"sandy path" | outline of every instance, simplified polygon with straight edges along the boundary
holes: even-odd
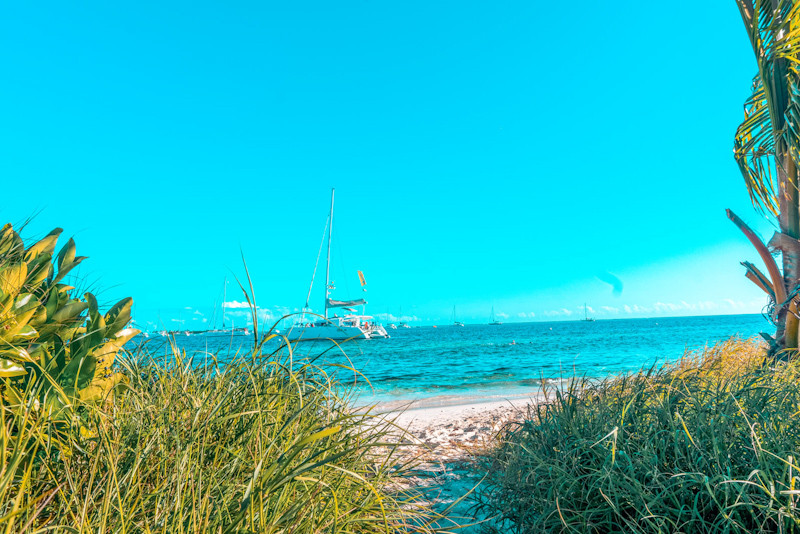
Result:
[[[527,395],[513,398],[438,406],[415,407],[423,402],[413,403],[401,409],[387,412],[387,417],[394,420],[397,425],[408,430],[408,434],[396,438],[407,446],[407,453],[421,460],[416,476],[408,479],[409,485],[428,490],[432,504],[442,511],[481,482],[481,477],[470,468],[476,457],[496,443],[496,435],[505,424],[523,419],[529,404],[538,400],[535,396]],[[466,499],[459,503],[446,515],[454,521],[463,524],[475,521],[469,510],[474,503]],[[477,527],[456,531],[464,534],[478,532]]]

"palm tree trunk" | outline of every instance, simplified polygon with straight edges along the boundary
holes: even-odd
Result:
[[[779,219],[781,232],[792,239],[784,240],[785,244],[782,248],[783,278],[787,296],[790,297],[800,281],[800,249],[797,245],[800,238],[800,195],[798,191],[798,182],[797,169],[787,150],[778,168],[778,173],[780,188],[780,195],[779,199],[781,216]],[[787,306],[783,306],[784,302],[776,304],[783,307],[779,311],[778,319],[779,325],[785,325],[783,347],[790,351],[798,349],[798,321],[796,304],[792,303]]]

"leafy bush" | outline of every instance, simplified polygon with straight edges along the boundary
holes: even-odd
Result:
[[[34,401],[37,409],[25,418],[26,424],[49,426],[47,445],[58,444],[63,450],[69,448],[63,441],[69,435],[64,430],[79,425],[74,408],[77,402],[103,402],[123,377],[111,371],[118,350],[139,332],[129,327],[132,298],[123,299],[103,315],[94,296],[87,292],[82,300],[72,297],[73,287],[63,283],[66,275],[86,258],[76,256],[75,243],[71,238],[56,256],[55,249],[62,229],[56,229],[39,241],[26,247],[21,236],[7,223],[0,231],[0,380],[0,406],[21,406]]]
[[[765,366],[765,348],[751,341],[732,340],[698,354],[690,354],[678,364],[597,382],[577,378],[560,390],[550,391],[547,401],[532,407],[525,422],[507,429],[497,450],[486,462],[488,482],[480,494],[478,507],[485,513],[496,514],[510,532],[786,532],[800,531],[800,511],[797,506],[800,438],[797,416],[800,405],[800,362],[790,362],[771,369]]]

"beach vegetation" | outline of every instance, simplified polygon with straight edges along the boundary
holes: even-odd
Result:
[[[9,223],[0,230],[0,400],[6,407],[34,403],[37,409],[25,418],[26,424],[48,426],[47,441],[66,448],[73,427],[88,431],[75,407],[80,404],[105,402],[125,376],[114,370],[115,357],[122,346],[140,332],[129,327],[132,299],[126,298],[114,305],[105,313],[101,313],[96,299],[92,293],[86,291],[81,298],[73,295],[75,288],[66,283],[66,276],[87,258],[76,255],[75,241],[71,239],[56,253],[57,243],[62,230],[57,228],[38,241],[27,245]]]
[[[800,401],[800,362],[779,362],[767,357],[766,345],[755,341],[734,339],[686,356],[678,362],[628,375],[595,380],[576,377],[558,389],[545,389],[545,401],[530,406],[524,421],[508,426],[500,436],[500,446],[485,458],[486,480],[478,495],[481,514],[496,517],[504,532],[521,533],[544,532],[652,532],[739,533],[800,531],[800,433],[796,424]]]
[[[763,334],[770,346],[770,355],[787,357],[797,352],[798,344],[798,296],[800,292],[800,198],[798,172],[800,165],[800,69],[800,3],[795,0],[737,0],[737,5],[756,59],[758,71],[753,80],[751,96],[744,102],[745,117],[735,134],[734,156],[742,173],[753,204],[764,213],[776,218],[778,229],[767,245],[737,216],[729,209],[728,216],[745,234],[757,250],[767,270],[766,274],[749,262],[744,262],[747,277],[766,293],[770,301],[769,316],[776,325],[776,334]],[[781,269],[771,254],[781,253]]]
[[[410,465],[400,460],[397,446],[385,444],[386,433],[396,430],[392,424],[368,413],[353,413],[347,395],[320,365],[293,362],[290,353],[255,353],[247,351],[226,362],[212,355],[188,354],[169,344],[163,352],[140,346],[133,354],[118,358],[117,365],[128,379],[110,404],[84,406],[86,423],[92,432],[74,436],[76,446],[69,456],[47,448],[46,429],[25,424],[35,410],[29,405],[3,407],[0,447],[5,462],[0,477],[0,532],[86,532],[253,533],[257,532],[314,533],[426,532],[432,516],[418,503],[417,495],[397,485]]]
[[[173,342],[148,343],[139,338],[123,346],[137,332],[129,328],[131,300],[126,298],[102,315],[92,294],[74,298],[63,277],[80,262],[72,239],[55,255],[59,229],[27,248],[10,226],[5,226],[0,241],[0,281],[2,312],[3,373],[0,409],[0,533],[348,533],[431,532],[437,516],[422,504],[425,497],[409,487],[404,478],[415,465],[400,453],[395,424],[364,409],[354,410],[349,390],[338,383],[332,370],[310,358],[296,359],[291,345],[271,331],[256,330],[251,347],[233,354],[186,353]],[[256,300],[246,292],[248,303]]]

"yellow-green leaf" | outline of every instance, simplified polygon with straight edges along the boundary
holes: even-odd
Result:
[[[0,271],[0,291],[9,295],[16,296],[22,287],[27,276],[27,263],[21,262],[16,264],[5,266]]]
[[[16,362],[12,360],[8,359],[0,358],[0,377],[6,378],[25,375],[27,372],[23,366]]]

